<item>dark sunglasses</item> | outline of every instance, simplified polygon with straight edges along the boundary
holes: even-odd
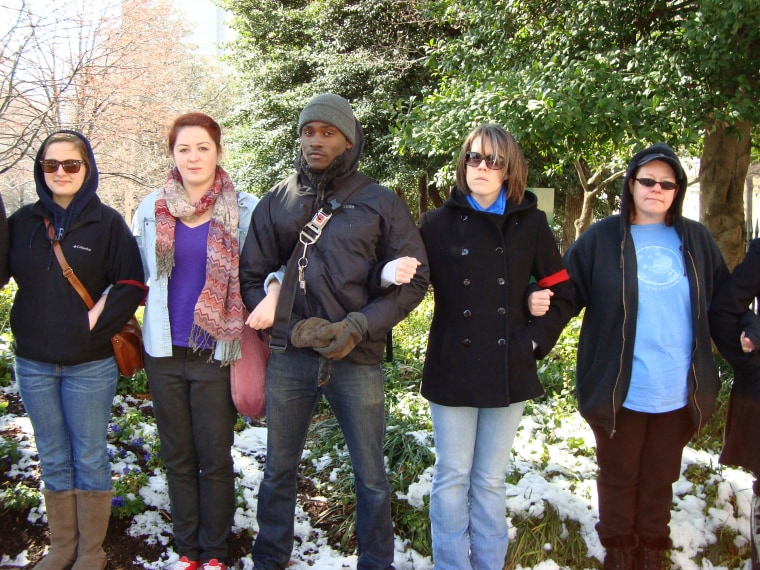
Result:
[[[665,191],[678,190],[679,187],[678,184],[668,181],[657,181],[653,179],[647,178],[633,178],[643,186],[648,188],[652,188],[659,184],[661,189]]]
[[[44,173],[56,173],[60,165],[63,167],[64,172],[71,174],[77,173],[80,171],[83,161],[73,159],[61,161],[49,159],[50,160],[40,160],[39,162]]]
[[[504,165],[498,156],[491,155],[485,156],[475,152],[467,152],[465,155],[465,164],[472,167],[479,167],[483,160],[485,160],[488,169],[497,170],[503,169]]]

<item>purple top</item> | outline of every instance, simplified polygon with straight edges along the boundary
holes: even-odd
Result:
[[[168,282],[168,308],[173,346],[190,347],[189,341],[193,323],[193,316],[195,307],[206,280],[207,244],[210,221],[192,228],[177,220],[175,231],[175,239],[174,266]],[[200,348],[210,349],[214,340],[208,335],[202,340]]]

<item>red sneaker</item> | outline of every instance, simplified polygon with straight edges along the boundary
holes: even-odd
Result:
[[[203,564],[201,568],[203,570],[227,570],[227,566],[224,563],[220,562],[216,559],[211,559],[211,560]]]
[[[187,556],[183,556],[176,562],[170,566],[168,570],[200,570],[201,566],[199,561],[194,561],[188,560]]]

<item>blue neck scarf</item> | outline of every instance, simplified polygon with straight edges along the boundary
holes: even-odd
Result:
[[[467,201],[475,210],[490,213],[502,215],[506,212],[506,207],[507,203],[506,198],[506,190],[503,185],[499,194],[493,204],[486,208],[482,207],[469,193],[467,196]]]

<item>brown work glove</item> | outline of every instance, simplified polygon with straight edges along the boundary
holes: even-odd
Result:
[[[312,317],[297,322],[293,327],[291,335],[291,342],[293,346],[300,348],[307,348],[326,347],[332,341],[334,336],[328,328],[333,324],[323,318]]]
[[[315,347],[316,351],[329,360],[340,360],[350,353],[357,344],[361,342],[368,328],[367,320],[365,315],[359,312],[351,312],[342,321],[329,325],[327,333],[332,336],[332,340],[327,346],[321,347]]]

